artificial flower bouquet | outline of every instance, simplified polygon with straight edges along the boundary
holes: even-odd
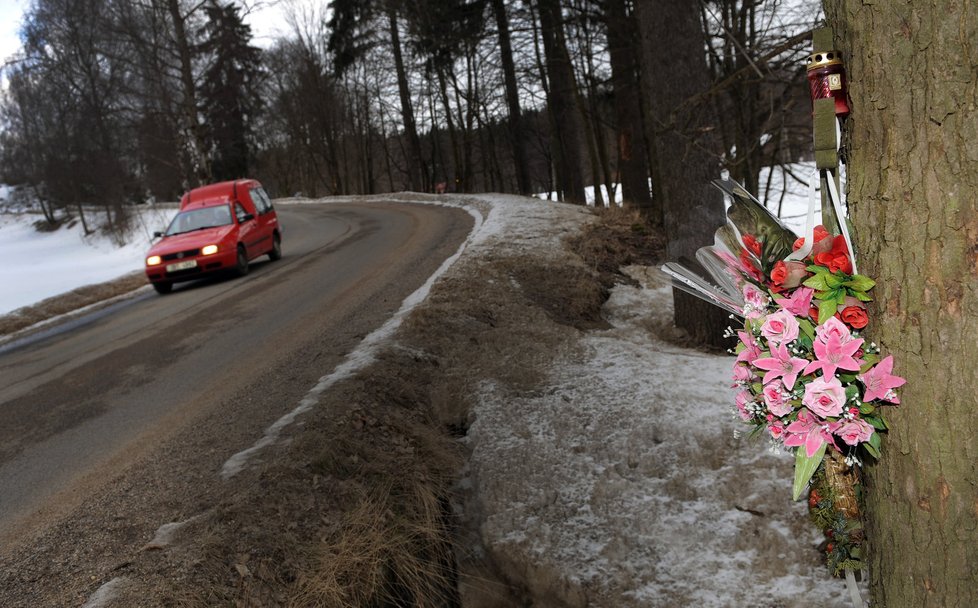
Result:
[[[880,458],[880,431],[886,430],[885,408],[900,403],[894,390],[906,381],[893,374],[893,356],[882,357],[878,345],[868,342],[859,334],[870,322],[865,305],[876,282],[854,272],[854,261],[844,236],[832,235],[822,225],[809,232],[810,244],[790,231],[736,183],[725,181],[715,183],[734,199],[728,211],[728,223],[717,231],[715,244],[698,250],[696,262],[670,263],[663,267],[677,286],[744,317],[743,330],[728,329],[729,337],[738,337],[733,375],[737,413],[753,428],[752,435],[769,435],[771,442],[795,452],[794,501],[812,484],[809,500],[811,518],[825,531],[828,562],[834,572],[859,569],[863,536],[859,510],[860,491],[859,469],[866,455]]]

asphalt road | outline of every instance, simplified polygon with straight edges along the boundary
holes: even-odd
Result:
[[[160,297],[151,292],[123,302],[41,339],[7,348],[0,356],[0,546],[9,548],[31,538],[101,494],[136,463],[159,460],[158,448],[165,444],[187,470],[183,477],[208,481],[224,458],[250,445],[268,423],[294,408],[301,395],[334,367],[371,331],[379,326],[459,247],[473,224],[465,211],[425,205],[375,203],[278,205],[284,232],[282,261],[256,260],[246,278],[179,283],[172,294]],[[182,434],[194,435],[194,445],[180,448]]]

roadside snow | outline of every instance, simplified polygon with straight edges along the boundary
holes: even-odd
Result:
[[[111,280],[143,268],[143,256],[150,245],[152,231],[164,229],[176,208],[149,207],[140,210],[135,221],[137,228],[126,245],[119,247],[103,235],[84,236],[80,222],[51,232],[38,232],[33,225],[41,216],[31,213],[0,213],[0,258],[5,261],[0,267],[0,285],[7,287],[0,291],[0,315],[82,286]]]
[[[482,542],[509,573],[519,573],[536,597],[556,598],[573,607],[683,606],[848,607],[845,582],[829,577],[816,547],[821,535],[808,521],[806,505],[790,501],[793,460],[788,454],[770,452],[766,443],[735,439],[735,430],[747,430],[734,414],[730,375],[732,358],[674,346],[658,337],[671,325],[672,297],[668,281],[652,268],[631,268],[639,287],[616,286],[604,310],[612,329],[580,333],[579,348],[555,355],[546,386],[527,392],[490,382],[483,383],[466,441],[472,450],[471,478],[483,512]],[[493,205],[484,238],[475,240],[466,256],[485,256],[504,248],[526,252],[555,251],[560,237],[580,222],[575,207],[559,204],[532,205],[516,197],[480,196]]]
[[[523,566],[556,579],[545,592],[560,593],[562,579],[585,591],[590,606],[848,606],[843,581],[831,579],[819,560],[817,531],[808,522],[805,504],[790,502],[792,458],[769,452],[763,440],[756,444],[734,438],[734,430],[744,428],[733,414],[730,380],[731,358],[671,346],[654,335],[671,314],[671,288],[648,269],[632,269],[644,287],[617,286],[605,308],[614,329],[587,333],[581,340],[585,355],[554,361],[548,389],[533,395],[514,394],[499,386],[485,385],[470,433],[482,504],[489,505],[482,536],[493,553],[522,556]]]

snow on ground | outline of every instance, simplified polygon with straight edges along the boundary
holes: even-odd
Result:
[[[821,534],[808,522],[806,504],[790,501],[793,457],[771,451],[763,440],[757,443],[735,438],[735,431],[747,429],[734,413],[731,379],[732,357],[706,354],[672,345],[658,337],[671,325],[671,287],[655,269],[632,268],[640,287],[617,286],[604,309],[612,329],[581,333],[577,348],[555,354],[546,383],[529,393],[491,382],[484,382],[468,435],[471,475],[485,519],[481,537],[491,553],[509,572],[521,572],[536,596],[560,599],[567,605],[609,607],[682,606],[849,607],[844,581],[830,578],[817,550]],[[539,207],[501,196],[491,198],[499,239],[477,239],[467,255],[489,255],[482,247],[557,249],[557,236],[573,223],[572,211],[558,212],[558,204]]]
[[[5,261],[0,267],[0,284],[6,287],[0,291],[0,315],[82,286],[107,281],[143,268],[143,256],[149,248],[153,231],[163,230],[177,209],[170,207],[153,206],[140,208],[134,222],[136,227],[127,244],[121,247],[102,234],[84,236],[80,222],[70,223],[52,232],[39,232],[32,225],[42,217],[31,212],[0,213],[0,258]],[[101,219],[96,216],[89,221]]]
[[[843,582],[829,577],[816,548],[821,536],[808,521],[805,502],[790,502],[793,457],[769,452],[766,445],[735,438],[735,430],[747,428],[734,416],[730,386],[731,357],[705,354],[667,344],[656,337],[656,329],[670,322],[671,287],[654,273],[634,269],[644,288],[617,286],[605,309],[614,329],[588,333],[581,341],[585,354],[558,358],[553,364],[548,388],[534,395],[520,395],[492,385],[485,386],[470,434],[483,483],[479,490],[490,507],[482,535],[496,551],[525,556],[526,566],[573,583],[570,587],[586,589],[589,606],[785,606],[849,606]],[[575,595],[551,583],[550,594],[568,593]]]

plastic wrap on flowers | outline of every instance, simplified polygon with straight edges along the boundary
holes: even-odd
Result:
[[[870,324],[866,305],[876,281],[855,272],[854,257],[849,250],[847,235],[834,235],[819,225],[803,238],[799,238],[738,185],[728,181],[714,182],[733,199],[725,225],[716,231],[715,243],[697,251],[698,264],[672,263],[662,266],[677,285],[744,318],[743,328],[729,333],[738,338],[732,385],[739,390],[735,400],[738,415],[753,428],[752,436],[767,434],[774,444],[794,452],[796,458],[792,497],[797,501],[815,479],[817,500],[810,502],[813,516],[829,537],[829,562],[835,573],[859,567],[859,547],[863,538],[859,504],[861,492],[859,469],[866,456],[881,457],[880,431],[886,431],[885,409],[900,402],[894,390],[906,381],[892,374],[893,357],[881,357],[880,348],[864,339],[860,332]]]

